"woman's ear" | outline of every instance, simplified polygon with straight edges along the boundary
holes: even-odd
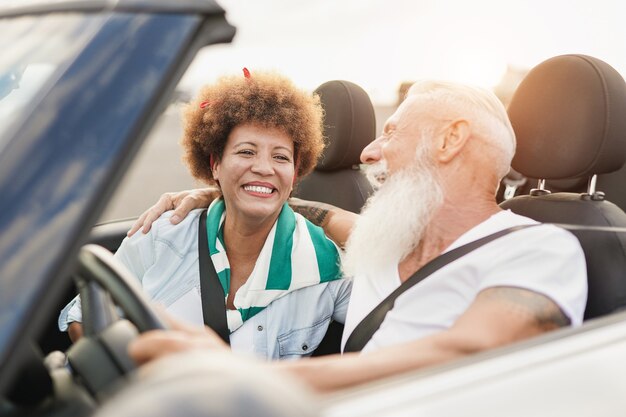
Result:
[[[215,184],[221,191],[221,187],[219,179],[219,164],[215,164],[213,169],[212,172],[213,179],[215,183]]]
[[[468,121],[464,119],[458,119],[451,122],[445,130],[440,140],[437,150],[437,159],[444,164],[452,160],[461,152],[471,135],[470,125]]]
[[[220,164],[219,160],[212,155],[210,157],[210,164],[213,178],[217,181],[219,180],[219,168]]]

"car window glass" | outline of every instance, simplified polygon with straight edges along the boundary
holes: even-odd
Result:
[[[7,137],[6,132],[14,123],[25,117],[29,109],[33,109],[41,96],[45,94],[45,87],[75,55],[79,49],[90,36],[102,17],[68,14],[57,14],[57,15],[16,18],[10,19],[0,19],[0,52],[0,123],[0,149],[4,145],[3,140]]]

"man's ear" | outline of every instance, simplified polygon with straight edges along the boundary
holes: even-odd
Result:
[[[471,135],[469,123],[466,119],[456,119],[449,124],[439,141],[437,149],[437,158],[439,162],[446,163],[452,160],[461,152]]]

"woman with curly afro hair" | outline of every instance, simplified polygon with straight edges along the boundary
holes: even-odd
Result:
[[[323,113],[318,97],[296,87],[289,79],[272,72],[250,72],[244,68],[244,76],[229,76],[203,88],[185,110],[182,144],[186,163],[195,178],[218,187],[221,195],[206,209],[193,210],[180,224],[172,225],[169,220],[172,212],[165,212],[146,234],[138,233],[124,240],[116,255],[140,281],[150,296],[165,306],[172,315],[188,322],[211,325],[235,351],[253,352],[258,356],[272,359],[308,356],[316,350],[332,320],[344,323],[351,286],[349,281],[341,278],[338,247],[319,228],[291,209],[286,203],[298,179],[313,169],[324,147],[322,128]],[[59,321],[61,329],[78,325],[81,319],[79,303],[74,299],[64,310]],[[202,258],[210,260],[217,275],[217,297],[204,286],[212,277],[200,266]],[[209,308],[203,309],[203,299],[214,299]]]

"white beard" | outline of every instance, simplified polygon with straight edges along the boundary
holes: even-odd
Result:
[[[346,244],[346,252],[342,263],[344,273],[348,276],[357,276],[367,272],[387,270],[391,265],[396,266],[412,252],[420,242],[433,214],[441,205],[443,201],[442,189],[425,149],[418,149],[415,165],[388,176],[385,162],[381,161],[369,167],[368,178],[373,185],[380,187],[368,200]]]

